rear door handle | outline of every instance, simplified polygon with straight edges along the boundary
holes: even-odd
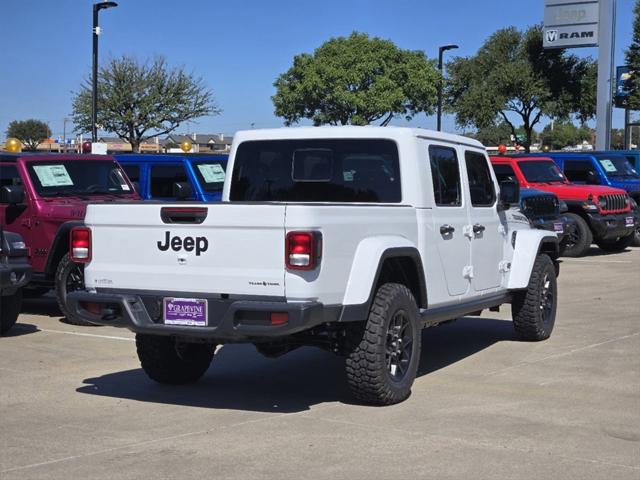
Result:
[[[455,229],[454,227],[448,224],[447,224],[440,226],[440,233],[443,235],[449,235],[454,233]]]
[[[473,224],[473,230],[474,234],[478,234],[484,232],[486,228],[484,225],[479,224],[475,224],[474,226]]]

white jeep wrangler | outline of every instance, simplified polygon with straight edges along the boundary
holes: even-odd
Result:
[[[467,138],[420,129],[367,127],[328,127],[244,131],[235,135],[221,203],[191,204],[161,203],[97,204],[88,207],[85,224],[71,232],[71,257],[85,264],[86,291],[69,294],[69,308],[94,324],[126,327],[135,332],[139,357],[145,373],[158,382],[176,384],[197,381],[209,367],[217,344],[250,342],[263,354],[276,357],[302,345],[318,346],[346,357],[346,371],[350,387],[359,400],[375,404],[392,404],[408,398],[421,358],[421,329],[510,302],[516,333],[524,340],[546,340],[553,328],[557,306],[558,240],[553,232],[531,229],[527,218],[508,208],[519,201],[517,184],[506,182],[499,188],[482,144]]]

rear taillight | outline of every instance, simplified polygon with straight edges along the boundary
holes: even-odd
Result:
[[[86,227],[74,227],[70,233],[70,258],[73,262],[80,263],[87,263],[91,261],[91,230]]]
[[[286,268],[294,270],[310,270],[316,267],[318,263],[319,255],[321,249],[320,240],[320,235],[316,232],[303,232],[295,231],[290,232],[286,235],[285,250],[285,256]]]

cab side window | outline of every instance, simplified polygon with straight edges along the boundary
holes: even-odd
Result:
[[[465,151],[465,161],[469,183],[470,195],[472,206],[479,207],[489,207],[494,205],[496,198],[495,186],[491,177],[486,157],[481,153],[470,151]]]
[[[2,164],[0,167],[0,187],[9,186],[22,185],[22,182],[16,166],[12,165]]]
[[[570,182],[583,184],[596,183],[598,178],[595,169],[590,161],[582,160],[564,160],[564,173]]]
[[[173,185],[177,182],[187,182],[188,178],[184,168],[182,165],[155,165],[151,167],[150,178],[150,189],[151,197],[161,197],[168,198],[173,197]]]
[[[140,166],[138,165],[121,165],[124,170],[127,176],[131,182],[139,182],[140,180]]]
[[[462,206],[461,185],[459,166],[456,152],[453,148],[435,145],[429,146],[429,154],[435,202],[439,206]]]

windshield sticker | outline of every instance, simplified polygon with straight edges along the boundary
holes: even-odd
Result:
[[[221,165],[217,164],[198,164],[197,166],[204,179],[206,183],[215,183],[224,182],[225,178],[225,172]]]
[[[611,160],[607,159],[601,159],[600,162],[606,172],[617,172],[617,168],[616,167]]]
[[[73,182],[64,165],[37,165],[33,167],[40,182],[43,187],[66,186],[72,186]]]

